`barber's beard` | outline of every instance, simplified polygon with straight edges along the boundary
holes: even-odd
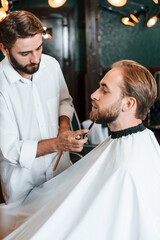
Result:
[[[120,99],[117,101],[107,109],[103,109],[102,111],[99,109],[97,105],[96,104],[97,108],[96,109],[90,112],[89,119],[92,121],[96,120],[96,123],[102,124],[106,123],[110,124],[109,123],[115,122],[118,117],[120,113],[121,100],[123,99]]]
[[[40,61],[37,65],[36,63],[28,64],[24,66],[19,63],[13,56],[10,50],[9,52],[10,60],[12,65],[15,69],[16,70],[17,70],[26,74],[32,75],[33,74],[38,71],[40,63]]]

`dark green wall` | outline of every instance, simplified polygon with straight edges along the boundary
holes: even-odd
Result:
[[[67,2],[62,6],[65,7],[72,7],[74,10],[74,16],[75,36],[75,48],[76,50],[74,54],[75,56],[74,55],[75,63],[74,61],[75,68],[75,72],[77,72],[81,70],[85,70],[85,62],[84,58],[85,54],[85,37],[84,18],[84,1],[82,0],[81,1],[77,0],[67,0]],[[26,8],[37,8],[49,7],[48,2],[48,0],[22,0],[18,3],[15,3],[14,6],[14,10],[22,10]]]
[[[103,67],[110,66],[114,62],[123,59],[131,59],[137,61],[143,65],[148,66],[156,66],[160,65],[160,19],[155,26],[151,28],[147,28],[145,24],[146,24],[146,18],[142,15],[139,23],[134,26],[136,27],[126,26],[121,23],[121,16],[115,13],[107,11],[99,6],[99,12],[100,16],[99,23],[99,42],[100,64]],[[157,6],[150,0],[151,7],[153,12],[153,7],[157,8]],[[104,0],[99,0],[99,4],[106,4]],[[113,8],[120,12],[122,8]],[[138,1],[142,3],[146,1]]]

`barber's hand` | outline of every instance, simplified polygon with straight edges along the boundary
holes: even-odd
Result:
[[[64,131],[60,130],[57,137],[57,146],[59,150],[60,151],[64,152],[68,151],[81,152],[83,148],[84,143],[86,143],[88,139],[86,136],[84,139],[81,139],[81,136],[89,131],[87,130],[89,129],[82,129],[84,130],[70,131],[71,130]]]

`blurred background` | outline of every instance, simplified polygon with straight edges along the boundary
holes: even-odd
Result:
[[[160,74],[160,3],[156,0],[107,0],[18,0],[11,1],[1,0],[0,16],[1,20],[9,11],[18,10],[27,10],[32,12],[40,18],[46,31],[44,35],[44,47],[43,52],[56,58],[59,62],[63,71],[70,93],[73,98],[75,108],[80,121],[81,122],[88,118],[89,113],[91,109],[90,96],[93,91],[97,88],[99,81],[109,69],[110,65],[114,62],[123,59],[129,59],[134,60],[147,67],[155,77],[157,81],[158,95],[155,103],[148,115],[147,124],[154,126],[160,126],[160,108],[159,104]],[[0,60],[4,56],[0,54]]]

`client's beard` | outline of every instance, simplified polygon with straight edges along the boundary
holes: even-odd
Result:
[[[118,117],[119,115],[119,113],[114,115],[109,115],[111,116],[107,115],[108,116],[104,115],[101,115],[93,113],[95,112],[90,112],[89,119],[92,121],[96,121],[96,123],[101,124],[106,124],[106,123],[108,124],[115,121]]]
[[[112,122],[116,121],[116,120],[118,117],[120,113],[120,109],[121,103],[120,105],[121,99],[117,99],[119,100],[113,104],[109,109],[106,109],[100,112],[98,108],[95,110],[90,112],[89,118],[91,121],[95,121],[96,119],[96,123],[103,124],[107,123],[108,124]]]

